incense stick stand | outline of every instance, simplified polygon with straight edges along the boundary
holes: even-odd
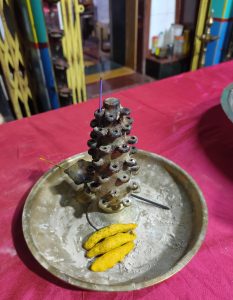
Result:
[[[114,98],[107,98],[104,102],[104,107],[100,110],[96,110],[94,114],[95,117],[90,124],[93,129],[90,135],[91,139],[87,143],[89,147],[88,153],[92,156],[92,162],[81,160],[64,171],[74,180],[77,185],[83,184],[84,189],[91,200],[98,200],[99,207],[106,212],[116,212],[131,204],[131,200],[127,197],[130,193],[139,191],[139,182],[132,178],[132,175],[136,175],[139,169],[136,159],[132,155],[136,153],[136,148],[132,145],[137,142],[137,137],[130,135],[133,120],[130,116],[130,109],[121,107],[119,99]]]

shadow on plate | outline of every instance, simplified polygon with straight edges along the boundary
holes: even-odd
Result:
[[[22,224],[22,214],[25,200],[30,190],[28,190],[24,195],[15,210],[13,218],[11,227],[12,235],[13,240],[15,249],[16,249],[18,256],[25,265],[26,265],[28,269],[35,273],[47,281],[48,281],[61,287],[64,288],[71,290],[82,291],[81,289],[74,287],[73,286],[63,282],[63,281],[57,278],[44,269],[35,259],[28,248],[25,240],[23,235]]]
[[[60,205],[63,207],[69,206],[73,208],[74,210],[74,216],[77,218],[81,218],[84,213],[85,213],[86,209],[86,205],[81,203],[80,202],[77,198],[79,194],[79,192],[77,195],[77,192],[70,183],[65,180],[63,180],[58,184],[51,187],[53,193],[57,195],[60,195],[61,199],[60,200]]]

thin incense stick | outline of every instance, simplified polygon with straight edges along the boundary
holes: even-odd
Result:
[[[143,201],[154,205],[158,207],[163,209],[170,210],[170,208],[166,206],[159,203],[157,203],[155,202],[140,196],[133,194],[130,195],[133,196],[135,198],[139,199]]]
[[[99,100],[99,111],[103,110],[102,109],[102,85],[103,81],[102,83],[102,77],[100,77],[100,85]]]
[[[50,161],[45,158],[41,156],[40,158],[39,156],[39,159],[48,163],[59,168],[63,169],[64,171],[64,168],[59,165],[54,163],[55,162]]]

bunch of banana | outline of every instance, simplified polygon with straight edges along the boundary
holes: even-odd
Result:
[[[131,232],[138,226],[132,223],[130,224],[113,224],[109,226],[103,228],[97,231],[90,236],[84,244],[83,247],[87,250],[86,257],[91,258],[99,256],[92,264],[90,269],[95,272],[102,272],[115,266],[118,262],[122,261],[125,257],[135,246],[133,241],[136,237],[135,233]],[[101,256],[98,255],[104,254]]]

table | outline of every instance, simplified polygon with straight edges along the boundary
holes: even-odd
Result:
[[[173,277],[162,283],[139,291],[115,293],[84,291],[62,282],[48,273],[37,263],[28,250],[23,237],[21,225],[21,217],[23,204],[29,191],[36,181],[50,166],[37,159],[41,155],[56,162],[87,149],[86,143],[90,130],[89,123],[98,104],[98,100],[64,108],[27,118],[0,126],[0,143],[1,147],[0,164],[0,195],[1,201],[0,218],[1,222],[0,231],[0,275],[1,299],[107,299],[212,299],[233,299],[233,125],[227,118],[220,107],[220,96],[224,87],[233,81],[233,62],[229,62],[192,72],[118,92],[113,95],[120,98],[123,105],[132,109],[132,115],[135,121],[133,131],[139,138],[138,147],[165,156],[181,166],[197,181],[205,196],[209,212],[209,223],[206,239],[199,252],[186,267]]]

